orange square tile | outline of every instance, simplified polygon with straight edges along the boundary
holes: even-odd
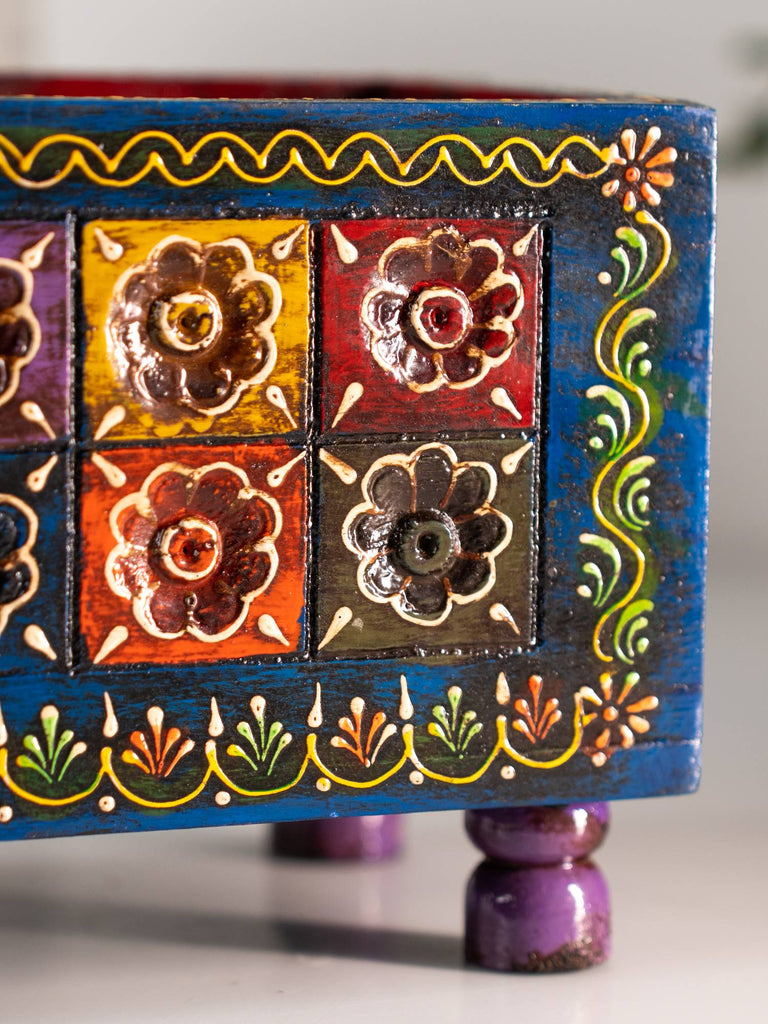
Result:
[[[304,643],[306,552],[306,463],[304,450],[276,442],[227,446],[174,446],[114,449],[85,457],[82,464],[80,625],[88,657],[96,663],[162,662],[172,664],[301,652]]]

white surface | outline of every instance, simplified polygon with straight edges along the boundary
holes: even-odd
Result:
[[[273,862],[262,852],[267,830],[256,828],[48,841],[0,851],[1,961],[0,1020],[8,1023],[55,1020],[58,1024],[237,1022],[348,1021],[460,1022],[526,1020],[541,1024],[764,1020],[767,900],[764,871],[766,828],[742,822],[732,837],[722,822],[703,822],[692,801],[617,806],[613,835],[598,859],[611,878],[615,920],[614,957],[608,965],[575,975],[515,977],[468,970],[461,967],[461,906],[464,882],[479,857],[462,834],[460,816],[453,813],[410,818],[406,858],[385,866],[313,865]]]

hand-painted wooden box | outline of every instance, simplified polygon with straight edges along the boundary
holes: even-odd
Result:
[[[710,347],[714,123],[710,110],[662,102],[87,99],[5,97],[0,112],[0,836],[14,837],[638,796],[688,791],[698,775]]]

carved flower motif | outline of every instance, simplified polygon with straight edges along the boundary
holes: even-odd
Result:
[[[33,288],[33,276],[29,269],[19,262],[0,257],[0,407],[12,398],[18,386],[21,371],[35,356],[39,348],[41,335],[39,323],[30,305]]]
[[[670,188],[674,183],[674,176],[670,168],[677,160],[677,151],[672,147],[666,147],[651,157],[652,152],[662,134],[658,127],[653,126],[648,129],[641,149],[637,153],[637,135],[633,129],[625,129],[621,135],[621,141],[626,157],[622,157],[616,145],[612,144],[610,162],[623,168],[616,177],[602,185],[602,194],[609,197],[620,193],[625,211],[630,212],[635,210],[639,202],[644,201],[653,207],[660,204],[661,196],[657,188]]]
[[[416,392],[428,392],[442,387],[463,389],[475,386],[491,369],[508,359],[516,339],[514,324],[525,302],[518,275],[504,271],[504,251],[494,239],[467,240],[453,227],[435,229],[424,238],[408,237],[397,240],[380,257],[378,269],[384,283],[368,292],[363,301],[361,316],[369,330],[372,356],[383,369]]]
[[[115,594],[131,601],[134,617],[147,633],[162,639],[174,639],[187,634],[204,642],[217,642],[233,635],[245,621],[251,601],[266,590],[277,570],[278,558],[274,543],[283,523],[279,506],[272,498],[252,488],[245,473],[231,464],[220,462],[194,469],[175,463],[162,464],[147,477],[140,491],[126,496],[111,510],[110,523],[116,543],[108,558],[105,571],[108,584]]]
[[[216,416],[233,408],[246,388],[264,381],[275,365],[276,349],[272,329],[281,307],[281,292],[276,279],[255,269],[250,248],[238,237],[206,245],[184,237],[170,236],[158,244],[144,261],[128,269],[117,282],[107,323],[108,340],[118,371],[146,403],[171,411],[184,407],[203,415]]]
[[[425,444],[410,455],[396,454],[383,456],[372,465],[361,482],[365,500],[350,511],[341,529],[345,546],[359,557],[358,587],[370,601],[390,604],[403,619],[420,625],[435,626],[446,620],[454,604],[463,605],[480,599],[492,589],[496,576],[495,557],[508,546],[512,535],[512,520],[491,505],[497,485],[495,470],[484,462],[459,462],[454,451],[444,443]]]
[[[0,634],[4,629],[10,616],[18,607],[29,601],[36,591],[39,580],[38,564],[30,552],[37,538],[37,517],[25,503],[11,495],[3,494],[0,498]]]
[[[626,749],[634,745],[636,734],[644,734],[650,730],[650,722],[640,713],[656,709],[659,705],[658,699],[652,695],[638,698],[630,697],[639,682],[639,675],[635,672],[627,672],[623,686],[619,690],[610,672],[605,672],[600,679],[601,694],[586,686],[579,691],[582,700],[596,708],[583,716],[584,736],[583,750],[598,768],[604,765],[613,752],[620,747]]]

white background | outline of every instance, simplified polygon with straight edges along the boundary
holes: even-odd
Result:
[[[470,1021],[506,1016],[556,1022],[768,1019],[761,986],[768,956],[765,851],[768,838],[764,731],[768,710],[765,648],[768,478],[764,457],[768,338],[766,315],[768,159],[749,171],[724,171],[720,180],[704,784],[696,798],[616,805],[613,836],[599,858],[611,877],[615,906],[616,950],[611,965],[582,975],[526,979],[490,976],[459,969],[461,888],[476,855],[463,836],[458,814],[419,816],[411,821],[406,860],[383,867],[302,867],[272,864],[263,853],[263,828],[40,842],[0,847],[0,1021],[203,1021],[381,1020]],[[0,27],[0,65],[7,70],[253,75],[397,75],[578,92],[628,92],[700,101],[718,107],[724,149],[734,143],[751,109],[768,107],[768,67],[749,67],[744,54],[768,29],[765,0],[618,2],[614,0],[522,4],[506,0],[271,1],[202,0],[3,0]]]

